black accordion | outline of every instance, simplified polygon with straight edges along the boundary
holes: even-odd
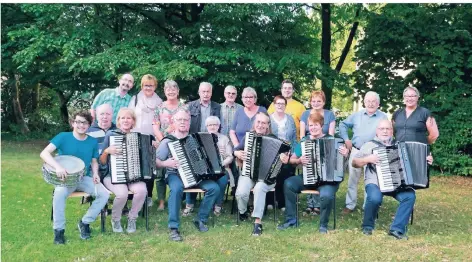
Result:
[[[251,178],[254,182],[262,181],[268,184],[274,184],[277,176],[280,172],[282,165],[279,155],[290,151],[290,145],[284,141],[279,139],[274,136],[260,136],[253,132],[246,132],[244,150],[246,153],[246,159],[243,164],[241,175]]]
[[[301,142],[302,155],[308,156],[309,160],[307,165],[303,166],[303,181],[305,186],[312,187],[316,187],[323,184],[338,182],[342,182],[344,177],[344,164],[345,158],[338,151],[339,147],[345,143],[342,139],[331,137],[322,138],[311,140],[306,140]]]
[[[122,184],[151,179],[156,175],[157,168],[155,160],[156,150],[152,143],[154,137],[150,135],[142,134],[136,132],[132,132],[127,134],[117,132],[116,135],[110,136],[110,144],[121,149],[122,154],[118,155],[110,155],[110,164],[111,182],[114,184]]]
[[[189,135],[186,137],[181,139],[177,139],[168,143],[169,149],[173,158],[179,161],[178,171],[185,188],[188,188],[197,185],[202,180],[212,179],[213,180],[217,180],[223,176],[225,170],[222,163],[217,144],[218,138],[216,134],[202,132]]]
[[[427,161],[426,159],[429,154],[429,148],[427,144],[416,142],[399,142],[392,146],[380,146],[373,149],[373,153],[378,155],[380,159],[380,164],[375,165],[380,191],[383,193],[393,192],[406,187],[410,187],[416,189],[424,189],[429,187],[429,173]]]

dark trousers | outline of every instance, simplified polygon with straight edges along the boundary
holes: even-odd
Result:
[[[295,169],[296,168],[291,165],[282,165],[282,167],[280,173],[277,177],[276,182],[275,191],[277,203],[278,208],[284,208],[285,206],[284,184],[285,180],[295,175]],[[274,198],[273,194],[267,194],[266,197],[266,201],[267,205],[274,205]]]

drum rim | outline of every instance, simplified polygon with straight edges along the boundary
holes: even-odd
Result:
[[[77,170],[67,170],[67,172],[71,174],[74,173],[78,173],[85,169],[85,164],[83,160],[75,156],[71,155],[58,155],[54,157],[54,160],[58,162],[61,162],[61,159],[68,159],[77,162],[79,166],[75,169]],[[55,172],[55,168],[48,164],[49,163],[44,163],[44,168],[51,172]]]

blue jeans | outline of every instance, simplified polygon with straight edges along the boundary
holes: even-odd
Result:
[[[311,189],[304,186],[303,181],[303,177],[299,175],[291,177],[285,180],[284,185],[285,201],[286,211],[285,209],[286,222],[296,223],[296,196],[303,190],[307,189]],[[319,186],[317,190],[320,192],[320,198],[321,202],[320,209],[320,227],[324,227],[327,228],[329,220],[329,216],[333,207],[335,199],[335,195],[339,187],[339,184],[330,184]]]
[[[228,174],[229,173],[225,172],[225,175],[218,179],[216,182],[219,185],[220,189],[220,193],[217,198],[215,204],[221,206],[223,202],[224,198],[225,190],[228,183]],[[197,193],[186,193],[186,204],[189,205],[195,205],[197,196]]]
[[[397,192],[392,195],[396,200],[400,202],[396,212],[394,220],[390,228],[391,231],[398,231],[405,234],[408,221],[413,209],[415,203],[416,197],[415,191],[412,189],[408,189],[404,191]],[[362,226],[363,228],[374,229],[375,225],[375,220],[377,216],[378,210],[381,204],[382,204],[383,196],[378,186],[374,184],[366,184],[365,189],[367,194],[367,198],[365,207],[364,212],[364,217]]]
[[[184,187],[183,183],[179,175],[173,173],[169,173],[166,179],[168,185],[170,189],[168,203],[169,216],[168,221],[168,227],[178,229],[180,224],[180,205],[182,200]],[[209,214],[216,200],[220,193],[220,189],[218,185],[215,181],[209,180],[204,180],[199,183],[196,187],[201,189],[205,191],[205,195],[201,204],[198,212],[197,219],[205,223],[207,222]]]

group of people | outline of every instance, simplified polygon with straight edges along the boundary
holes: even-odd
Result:
[[[201,232],[208,232],[207,221],[211,211],[217,216],[221,213],[225,188],[229,184],[235,193],[240,220],[246,220],[251,216],[255,219],[252,235],[259,236],[263,233],[262,220],[264,210],[269,204],[281,208],[285,213],[285,221],[276,228],[283,230],[296,226],[296,195],[306,188],[302,176],[296,174],[296,166],[307,165],[311,160],[302,153],[300,141],[335,136],[336,118],[332,111],[324,109],[326,95],[321,91],[312,91],[310,98],[311,109],[306,110],[302,103],[293,99],[294,85],[290,80],[284,80],[281,85],[281,95],[276,96],[268,110],[257,104],[257,92],[251,87],[244,88],[241,95],[242,105],[236,103],[237,89],[230,85],[224,89],[225,101],[220,104],[212,101],[212,85],[207,82],[200,83],[198,100],[183,104],[179,98],[179,85],[171,79],[164,83],[165,102],[156,94],[157,80],[153,75],[144,75],[141,80],[141,89],[137,95],[131,96],[127,93],[135,85],[132,74],[123,74],[116,89],[105,89],[95,97],[90,112],[76,112],[71,119],[72,132],[63,132],[54,137],[40,155],[45,162],[55,168],[57,176],[63,177],[68,173],[51,155],[57,150],[59,155],[73,155],[83,160],[87,168],[85,176],[76,187],[56,186],[53,199],[54,244],[65,244],[65,201],[70,194],[77,190],[86,192],[95,198],[87,212],[79,221],[78,226],[82,240],[90,238],[90,223],[94,221],[107,202],[111,192],[115,195],[113,203],[111,220],[113,232],[123,232],[121,221],[122,212],[128,199],[128,190],[133,193],[132,205],[128,213],[127,233],[136,232],[136,219],[143,204],[151,206],[154,180],[140,181],[127,184],[112,184],[110,176],[110,155],[121,155],[121,149],[110,143],[110,136],[135,132],[155,136],[157,174],[156,179],[158,210],[165,210],[166,188],[170,189],[167,202],[169,237],[171,241],[183,241],[179,228],[181,215],[188,216],[194,211],[196,194],[184,194],[184,186],[178,171],[179,161],[173,158],[168,146],[169,142],[197,132],[209,132],[217,135],[219,151],[226,174],[216,181],[203,179],[196,187],[206,191],[194,221],[195,227]],[[364,97],[365,108],[351,115],[339,124],[339,132],[346,145],[338,149],[339,153],[349,159],[349,175],[345,214],[352,212],[356,208],[358,183],[361,173],[365,170],[365,194],[363,232],[368,235],[372,233],[376,216],[383,196],[378,187],[375,169],[363,167],[378,164],[379,158],[371,153],[374,144],[390,145],[396,141],[416,141],[431,144],[436,140],[439,134],[436,123],[428,110],[418,105],[419,91],[411,86],[404,89],[403,96],[406,107],[395,112],[391,121],[379,109],[380,99],[377,93],[370,91]],[[249,130],[261,135],[274,136],[291,144],[291,152],[280,154],[280,159],[283,164],[275,183],[257,182],[239,174],[247,155],[244,150],[245,136]],[[329,217],[340,184],[332,182],[324,184],[316,188],[321,194],[308,197],[307,212],[320,215],[319,233],[327,233]],[[415,201],[415,191],[408,189],[391,195],[401,202],[389,233],[398,239],[406,238],[406,226]],[[248,211],[251,189],[254,195],[252,215]],[[265,195],[275,187],[276,201]],[[185,197],[186,206],[181,212],[181,205]],[[348,129],[352,129],[352,138],[348,134]],[[428,156],[428,163],[432,163],[432,157]]]

